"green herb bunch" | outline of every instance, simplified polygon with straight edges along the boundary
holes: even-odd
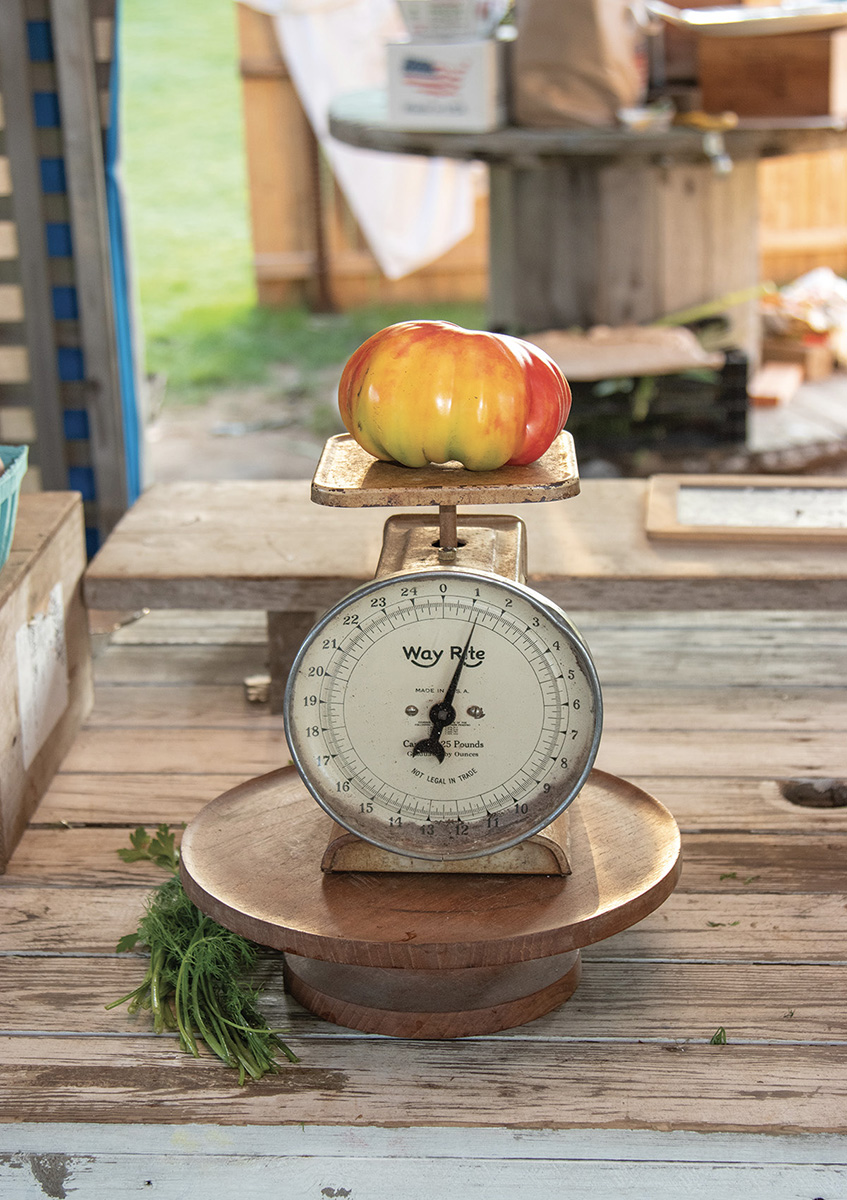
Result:
[[[171,876],[152,893],[136,931],[122,938],[116,947],[119,954],[145,945],[150,953],[147,972],[137,988],[106,1006],[109,1010],[127,1002],[131,1013],[150,1009],[155,1033],[178,1032],[181,1049],[199,1058],[198,1039],[228,1065],[238,1070],[240,1084],[281,1069],[276,1057],[278,1051],[294,1063],[299,1059],[271,1029],[255,1005],[260,992],[244,981],[256,964],[259,947],[219,925],[192,904],[177,875],[179,858],[174,835],[167,825],[161,825],[152,839],[141,826],[130,837],[131,847],[117,851],[124,862],[151,861],[171,872]]]

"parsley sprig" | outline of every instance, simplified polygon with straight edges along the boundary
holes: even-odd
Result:
[[[117,853],[124,862],[150,861],[161,868],[177,872],[179,863],[179,852],[175,843],[176,835],[167,824],[160,824],[152,838],[143,826],[139,826],[130,836],[131,848],[119,848]]]
[[[238,1070],[240,1084],[281,1069],[276,1052],[280,1052],[292,1063],[300,1060],[269,1026],[255,1004],[260,992],[244,981],[256,965],[259,946],[225,929],[201,912],[186,895],[178,875],[179,854],[174,834],[167,825],[160,825],[152,838],[142,826],[130,835],[131,847],[117,851],[124,862],[150,861],[170,872],[170,877],[151,894],[136,931],[121,938],[116,949],[121,954],[145,945],[150,955],[146,974],[137,988],[106,1006],[108,1010],[128,1002],[130,1012],[150,1010],[155,1033],[177,1032],[182,1050],[198,1058],[200,1040],[226,1064]]]

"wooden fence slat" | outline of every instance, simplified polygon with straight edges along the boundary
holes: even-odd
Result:
[[[817,266],[827,265],[840,274],[847,270],[847,150],[832,150],[813,154],[804,154],[764,161],[759,164],[760,230],[759,240],[762,257],[762,277],[783,284]]]

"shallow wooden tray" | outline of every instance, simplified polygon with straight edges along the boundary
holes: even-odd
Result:
[[[286,952],[288,990],[307,1007],[334,1023],[394,1036],[434,1038],[467,1036],[522,1024],[558,1006],[572,994],[579,980],[579,949],[629,927],[659,906],[674,889],[680,867],[680,835],[672,815],[653,797],[617,777],[596,770],[569,809],[571,875],[564,877],[483,875],[323,874],[321,864],[327,840],[327,817],[309,795],[292,767],[238,785],[205,807],[185,830],[180,863],[185,889],[194,902],[218,922],[252,940]]]
[[[647,499],[646,532],[651,538],[681,541],[743,541],[762,540],[784,543],[847,542],[847,479],[840,477],[712,475],[655,475],[650,480]],[[715,511],[694,522],[680,515],[680,493],[685,489],[702,489],[713,494]],[[803,493],[812,492],[830,492],[832,496],[829,512],[814,518],[803,512]],[[741,492],[749,501],[749,520],[743,518],[743,499],[731,516],[729,510],[721,517],[720,493]],[[780,516],[776,503],[780,492],[796,495],[797,503]],[[764,512],[761,500],[770,491],[772,498],[772,513]]]

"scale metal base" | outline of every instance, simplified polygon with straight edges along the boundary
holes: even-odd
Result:
[[[628,782],[596,770],[569,809],[572,875],[566,876],[379,874],[325,874],[321,869],[329,823],[291,767],[240,784],[205,807],[184,832],[180,869],[186,892],[199,907],[224,926],[256,942],[286,952],[286,982],[292,996],[323,1019],[358,1030],[408,1038],[451,1038],[489,1033],[527,1023],[561,1005],[576,990],[580,973],[580,948],[606,938],[641,920],[671,895],[680,871],[680,835],[673,817],[657,800]]]

